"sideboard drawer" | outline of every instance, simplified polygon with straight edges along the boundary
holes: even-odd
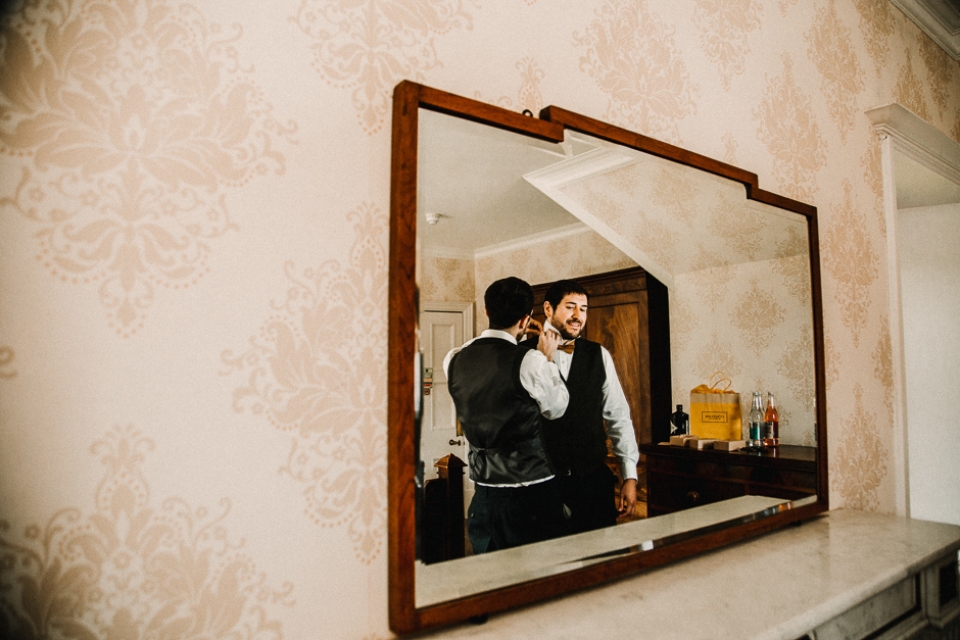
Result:
[[[702,451],[673,446],[644,444],[639,447],[646,458],[647,506],[648,515],[654,516],[746,495],[758,495],[793,500],[816,494],[817,473],[812,447],[784,446],[779,450],[762,455],[753,455],[736,452]]]
[[[891,636],[900,638],[905,625],[909,630],[916,625],[909,624],[909,619],[916,616],[921,627],[926,623],[920,620],[923,616],[919,595],[919,577],[915,575],[905,579],[851,609],[839,616],[816,628],[814,636],[817,640],[845,640],[869,637],[881,630],[889,631]]]

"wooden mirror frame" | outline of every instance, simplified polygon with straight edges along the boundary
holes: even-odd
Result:
[[[391,630],[401,633],[452,623],[557,596],[749,538],[825,512],[829,509],[823,326],[816,208],[760,189],[756,174],[612,125],[553,106],[542,109],[537,119],[405,80],[394,89],[393,104],[389,259],[388,358],[388,522],[389,616]],[[747,198],[799,214],[807,220],[810,264],[816,394],[817,502],[787,508],[767,517],[746,520],[729,527],[715,527],[692,537],[681,536],[667,545],[547,577],[420,608],[416,608],[416,461],[418,456],[415,426],[416,343],[418,303],[416,273],[418,141],[418,113],[423,108],[552,142],[562,142],[568,129],[692,167],[744,184]]]

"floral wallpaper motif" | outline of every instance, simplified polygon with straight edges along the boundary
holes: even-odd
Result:
[[[697,186],[683,174],[669,171],[664,168],[660,168],[651,195],[652,202],[665,208],[674,216],[689,225],[694,223],[697,210],[696,196],[698,192]],[[615,184],[622,187],[628,182],[625,176],[634,176],[634,172],[626,171],[615,171],[613,176],[624,176]],[[630,181],[631,185],[626,191],[631,195],[638,195],[642,193],[636,179]]]
[[[671,348],[679,352],[687,351],[690,341],[700,327],[699,316],[695,307],[687,301],[678,298],[670,300],[670,336]]]
[[[879,2],[875,0],[854,0],[854,4],[860,16],[860,29],[863,37],[866,50],[873,60],[878,74],[886,65],[890,50],[891,37],[894,33],[896,26],[896,18],[900,11],[889,2]]]
[[[763,6],[755,0],[696,0],[694,12],[694,23],[700,32],[701,45],[708,60],[717,64],[722,87],[726,92],[730,90],[732,78],[743,73],[745,66],[745,60],[751,50],[746,42],[750,32],[758,30],[762,24]]]
[[[163,0],[74,1],[26,2],[22,10],[7,17],[0,41],[3,73],[0,78],[0,154],[18,160],[21,180],[13,193],[0,198],[0,206],[17,211],[35,223],[39,262],[62,281],[96,290],[112,328],[125,337],[140,329],[160,290],[192,287],[209,269],[207,261],[217,239],[237,227],[225,205],[225,194],[267,172],[284,173],[285,161],[275,142],[292,141],[295,125],[279,123],[252,77],[253,68],[241,65],[237,49],[242,33],[239,27],[224,31],[191,6]]]
[[[422,81],[424,72],[443,65],[437,55],[435,39],[456,29],[472,29],[473,17],[469,8],[470,0],[373,0],[366,2],[351,0],[302,0],[296,14],[291,19],[312,42],[313,66],[331,86],[351,90],[351,101],[361,127],[370,135],[382,128],[390,106],[393,87],[403,79]]]
[[[782,277],[782,285],[789,295],[806,305],[811,297],[810,262],[806,249],[807,238],[793,232],[790,237],[779,247],[776,255],[777,259],[772,265],[772,271]]]
[[[724,192],[717,195],[708,212],[707,226],[713,238],[722,239],[722,244],[729,253],[749,258],[756,255],[763,245],[764,232],[767,222],[766,212],[749,206],[744,206],[743,199],[737,200],[728,193]],[[750,229],[753,233],[744,233],[744,229]]]
[[[930,119],[924,94],[923,84],[913,69],[912,55],[908,49],[904,64],[900,66],[895,89],[896,100],[925,121]]]
[[[739,145],[736,136],[728,132],[723,135],[722,138],[724,152],[722,158],[723,161],[734,166],[738,166],[738,159],[737,161]]]
[[[677,121],[696,112],[697,88],[692,85],[686,65],[675,40],[675,30],[650,11],[647,0],[605,0],[585,29],[574,33],[574,43],[580,52],[580,69],[591,77],[610,100],[604,118],[616,124],[620,124],[644,134],[677,137]]]
[[[785,320],[785,311],[770,291],[762,287],[757,279],[752,279],[745,291],[738,295],[740,303],[735,308],[731,320],[732,325],[740,331],[740,339],[757,357],[761,357],[771,347],[775,328]]]
[[[853,393],[855,400],[853,414],[841,419],[839,429],[834,429],[839,435],[840,442],[837,452],[830,460],[831,466],[830,473],[831,483],[844,499],[846,508],[865,510],[876,510],[882,505],[878,490],[887,473],[889,454],[882,442],[876,428],[878,413],[865,407],[863,387],[858,381],[854,386]]]
[[[778,372],[783,375],[788,382],[788,387],[794,399],[800,402],[803,409],[809,412],[813,412],[815,399],[815,378],[811,373],[814,369],[814,348],[811,327],[802,327],[796,340],[789,342],[783,353],[776,363]]]
[[[528,109],[536,115],[539,111],[545,105],[540,90],[540,85],[545,76],[545,72],[540,67],[536,60],[528,56],[521,60],[515,65],[515,69],[520,72],[522,80],[518,101],[518,110]]]
[[[8,346],[2,345],[0,348],[0,379],[10,379],[16,376],[17,373],[13,366],[16,355],[13,349]]]
[[[517,111],[529,110],[537,117],[540,109],[545,106],[540,90],[540,85],[546,74],[536,60],[529,56],[525,56],[513,66],[519,72],[521,79],[521,85],[516,98],[504,95],[494,99],[485,98],[480,91],[475,92],[473,97],[477,100],[492,103],[507,109]]]
[[[698,301],[707,305],[711,312],[715,313],[723,302],[732,295],[731,284],[737,275],[734,270],[720,267],[701,269],[688,275],[697,292]]]
[[[290,285],[285,297],[274,304],[276,313],[266,320],[243,353],[224,352],[222,358],[228,369],[223,374],[246,374],[246,383],[234,391],[234,410],[263,414],[276,429],[290,435],[291,442],[288,456],[280,471],[300,484],[308,515],[322,527],[346,527],[358,559],[368,564],[380,555],[385,539],[386,469],[386,428],[383,422],[386,404],[386,319],[383,305],[387,297],[386,215],[374,205],[364,204],[347,214],[356,234],[347,267],[334,260],[298,272],[290,262],[285,266]]]
[[[883,204],[883,182],[881,145],[879,140],[875,139],[864,153],[861,162],[863,169],[863,178],[865,183],[874,197],[874,203],[872,208],[875,213],[881,235],[885,240],[887,233],[886,222]]]
[[[711,376],[716,372],[722,372],[732,380],[739,380],[743,370],[743,362],[737,355],[734,346],[727,340],[714,331],[704,348],[695,351],[696,359],[694,370],[697,382],[675,385],[674,393],[676,397],[689,399],[689,390],[701,384],[707,384]],[[730,390],[740,392],[736,385]]]
[[[779,0],[778,5],[782,16],[786,16],[788,13],[788,11],[792,6],[797,4],[800,0]]]
[[[857,97],[862,91],[865,85],[860,64],[852,43],[852,31],[842,23],[837,14],[835,0],[830,0],[827,6],[816,10],[817,19],[810,31],[805,34],[805,39],[809,43],[808,54],[814,61],[820,73],[821,90],[826,98],[831,117],[838,123],[841,140],[845,141],[849,132],[853,130],[857,117],[862,112],[857,103]]]
[[[280,640],[284,637],[282,623],[276,618],[278,607],[294,605],[291,584],[275,590],[225,524],[232,503],[226,498],[214,509],[192,506],[181,498],[170,497],[156,503],[141,469],[146,456],[156,445],[133,427],[115,428],[90,448],[107,470],[95,493],[95,508],[87,514],[79,507],[62,508],[44,525],[31,523],[18,535],[8,522],[0,520],[0,636],[7,638],[127,638],[222,638]]]
[[[799,87],[793,76],[793,64],[788,55],[782,54],[783,74],[778,78],[766,77],[766,85],[761,103],[752,113],[758,124],[758,138],[766,147],[773,158],[773,174],[779,182],[778,190],[801,201],[812,201],[817,189],[815,175],[826,163],[827,144],[822,135],[816,118],[812,112],[812,101]]]
[[[475,283],[475,268],[474,261],[450,258],[427,256],[422,256],[421,260],[423,264],[419,284],[421,301],[450,302],[456,301],[469,302],[476,298]]]
[[[957,74],[957,64],[929,37],[922,33],[917,33],[917,39],[920,55],[928,74],[928,81],[923,84],[931,90],[934,103],[937,107],[938,113],[942,118],[948,106],[950,98],[948,89],[950,85],[951,75]]]
[[[824,348],[825,370],[826,385],[828,393],[840,380],[840,353],[831,335],[826,333],[824,339]]]
[[[880,383],[884,392],[884,403],[890,416],[893,414],[893,393],[894,387],[891,338],[888,318],[884,316],[881,320],[877,342],[871,356],[874,367],[874,376]]]
[[[844,180],[844,200],[833,207],[833,218],[822,242],[824,249],[822,254],[824,264],[835,284],[835,297],[842,310],[842,322],[851,332],[854,346],[859,347],[862,332],[866,327],[872,302],[870,289],[879,275],[879,259],[866,228],[866,217],[861,208],[852,201],[852,186],[848,180]]]

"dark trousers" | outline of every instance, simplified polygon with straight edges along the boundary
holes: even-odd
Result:
[[[493,487],[476,485],[476,492],[469,506],[467,524],[470,541],[476,554],[514,547],[566,535],[569,531],[556,485],[552,480],[523,487]]]
[[[572,533],[579,533],[615,525],[618,515],[615,494],[617,478],[607,466],[603,464],[586,473],[580,474],[574,473],[559,475],[552,481],[557,484],[562,501],[570,511],[569,527]]]

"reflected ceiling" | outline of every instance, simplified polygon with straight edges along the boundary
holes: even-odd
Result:
[[[569,146],[545,142],[426,110],[420,110],[418,163],[421,183],[431,186],[418,192],[418,211],[422,214],[439,214],[439,221],[429,226],[424,219],[418,220],[418,231],[431,247],[467,254],[520,237],[543,233],[579,223],[575,217],[523,180],[523,175],[556,162],[575,150]],[[458,175],[458,180],[449,180],[450,175]]]

